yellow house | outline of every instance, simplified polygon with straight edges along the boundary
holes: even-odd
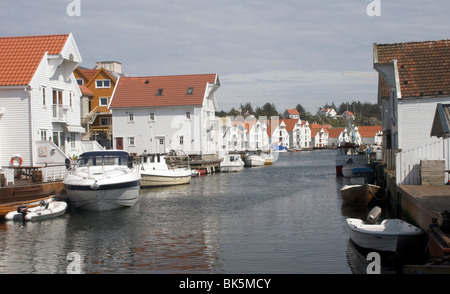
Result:
[[[91,91],[94,95],[89,97],[88,106],[86,110],[81,115],[85,125],[82,126],[86,128],[86,139],[91,140],[95,140],[108,149],[111,148],[112,136],[112,124],[111,113],[108,106],[117,81],[120,76],[124,76],[121,71],[121,65],[117,62],[114,61],[110,62],[97,62],[96,68],[90,69],[78,67],[73,71],[79,85],[85,87]]]

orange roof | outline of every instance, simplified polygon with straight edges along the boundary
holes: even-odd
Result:
[[[297,123],[299,122],[299,119],[282,119],[284,120],[280,120],[284,122],[286,126],[286,130],[289,132],[292,132],[293,131],[296,124]]]
[[[0,85],[4,86],[25,85],[29,84],[37,68],[46,52],[50,55],[60,54],[64,46],[69,35],[65,34],[63,35],[50,35],[36,36],[14,37],[4,37],[0,38]]]
[[[382,130],[382,126],[359,126],[358,129],[358,131],[362,138],[363,137],[373,137],[375,136],[377,132],[381,132]]]
[[[338,138],[341,133],[342,132],[346,129],[344,128],[331,128],[329,129],[328,130],[329,134],[329,138]]]
[[[79,85],[80,89],[84,95],[90,96],[94,96],[94,94],[90,89],[83,85]]]
[[[116,86],[115,91],[109,108],[138,107],[153,107],[166,106],[189,105],[202,105],[206,89],[208,83],[214,83],[218,82],[217,74],[201,74],[197,75],[152,76],[144,77],[124,77],[120,78]],[[193,88],[192,94],[188,94],[188,88]],[[163,89],[161,95],[158,95],[158,89]]]
[[[286,111],[291,115],[299,115],[299,113],[297,109],[287,109]]]

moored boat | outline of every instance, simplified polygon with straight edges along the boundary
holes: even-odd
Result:
[[[225,154],[224,156],[224,160],[220,163],[219,170],[221,172],[238,172],[242,170],[245,164],[242,159],[240,154]]]
[[[364,184],[360,185],[346,185],[340,190],[342,199],[344,203],[346,203],[359,206],[368,204],[380,189],[380,186],[375,185],[371,184]]]
[[[269,151],[262,151],[261,153],[261,157],[265,159],[264,165],[272,165],[274,157],[272,151],[272,149],[269,149]]]
[[[358,145],[351,143],[345,143],[345,144],[336,148],[337,152],[336,157],[336,176],[344,176],[343,171],[344,167],[348,165],[353,165],[354,167],[361,166],[367,166],[367,156],[365,152],[361,151]]]
[[[250,167],[263,166],[265,165],[266,160],[261,156],[260,151],[248,151],[246,154],[244,159],[245,165],[246,166]]]
[[[6,220],[21,221],[32,221],[43,220],[56,217],[64,214],[67,208],[67,203],[63,201],[53,201],[49,202],[41,202],[40,205],[30,208],[26,206],[20,206],[17,210],[9,212],[5,217]]]
[[[375,222],[364,222],[363,220],[354,218],[347,218],[346,220],[350,235],[351,240],[360,247],[381,251],[390,251],[395,252],[404,249],[418,237],[423,234],[422,230],[400,219],[384,219],[381,223]]]
[[[76,165],[70,168],[63,182],[66,188],[66,194],[72,207],[95,211],[102,211],[114,209],[122,207],[130,207],[135,205],[138,199],[140,174],[137,168],[133,164],[133,158],[128,152],[120,150],[99,150],[95,151],[91,151],[81,154]]]
[[[147,155],[141,156],[141,162],[139,170],[141,176],[140,183],[141,187],[155,187],[176,185],[187,184],[191,182],[192,172],[189,166],[181,167],[173,166],[169,166],[166,162],[166,158],[164,154],[151,154]]]

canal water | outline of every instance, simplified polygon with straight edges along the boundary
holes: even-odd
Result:
[[[340,195],[340,189],[347,179],[335,177],[335,150],[316,150],[307,152],[280,153],[271,166],[245,169],[238,173],[217,173],[193,178],[190,185],[157,188],[141,189],[139,202],[134,207],[98,213],[72,209],[63,216],[45,221],[28,223],[0,222],[0,273],[64,273],[71,271],[86,273],[174,273],[189,274],[196,273],[251,274],[364,273],[367,265],[366,256],[356,249],[350,241],[345,224],[346,217],[366,217],[368,209],[357,209],[343,205]]]

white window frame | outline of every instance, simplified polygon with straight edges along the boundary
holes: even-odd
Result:
[[[127,138],[128,142],[128,146],[131,147],[135,147],[135,137],[133,136],[134,137],[129,137]]]
[[[109,101],[110,97],[99,97],[99,106],[104,106],[104,107],[108,106]],[[102,99],[106,99],[106,104],[102,103]]]
[[[128,123],[134,123],[134,113],[128,113]]]
[[[95,80],[95,87],[96,89],[103,88],[111,88],[111,80],[109,79],[97,79],[99,80]],[[105,82],[108,82],[109,84],[110,85],[105,86]],[[97,84],[100,82],[101,82],[101,85]]]

